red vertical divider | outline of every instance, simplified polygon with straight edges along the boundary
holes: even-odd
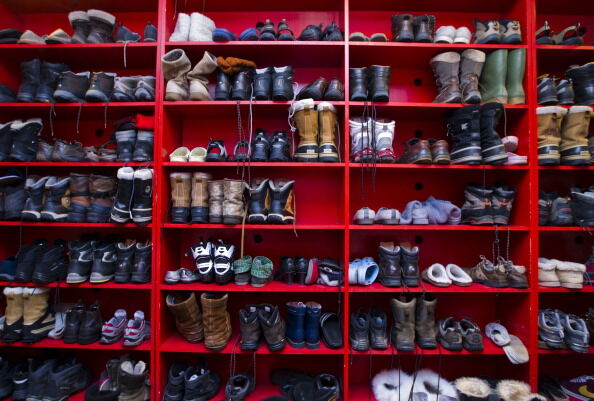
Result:
[[[344,25],[344,71],[345,102],[344,115],[343,149],[344,161],[344,186],[344,233],[343,237],[344,245],[343,249],[344,277],[343,309],[344,313],[343,324],[344,359],[343,378],[343,392],[345,401],[349,399],[349,387],[348,383],[349,377],[349,344],[348,340],[349,320],[350,317],[349,310],[350,297],[349,292],[348,272],[350,257],[350,232],[349,228],[350,220],[350,177],[349,126],[350,110],[349,103],[350,99],[349,76],[349,69],[350,65],[349,54],[349,43],[348,38],[350,30],[349,25],[349,0],[344,0]]]

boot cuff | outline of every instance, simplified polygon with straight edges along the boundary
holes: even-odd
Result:
[[[212,175],[208,173],[200,172],[195,172],[193,175],[194,178],[198,178],[210,180],[212,179]]]
[[[440,62],[455,63],[460,61],[460,54],[455,52],[446,52],[437,55],[431,59],[430,63],[436,62]]]
[[[80,20],[89,21],[89,17],[85,11],[73,11],[71,12],[70,12],[68,17],[70,22],[76,21]]]
[[[544,258],[538,258],[538,268],[542,270],[549,271],[554,271],[556,267],[556,263],[555,260],[551,260]]]
[[[472,61],[479,62],[485,62],[486,58],[486,56],[484,52],[479,50],[473,49],[468,49],[463,52],[462,51],[461,57],[471,59]]]
[[[319,111],[332,111],[330,112],[336,113],[336,111],[335,106],[328,102],[322,102],[318,104],[317,109]]]
[[[215,71],[218,66],[217,60],[215,56],[206,50],[201,60],[195,65],[193,69],[189,72],[188,77],[203,78],[204,75],[210,75]]]
[[[555,113],[563,115],[567,114],[568,110],[562,107],[558,106],[546,106],[544,107],[537,107],[537,115],[544,115],[551,114]]]
[[[191,179],[191,173],[183,172],[174,172],[176,173],[171,173],[170,177],[173,178]]]
[[[556,266],[557,270],[564,271],[568,271],[585,272],[586,268],[584,264],[572,262],[564,261],[556,261]]]
[[[477,378],[471,378],[463,377],[455,380],[455,386],[459,393],[469,396],[480,398],[487,399],[491,392],[491,388],[488,383],[484,380]]]
[[[134,179],[149,180],[153,179],[153,171],[152,169],[142,168],[143,169],[139,169],[134,172]]]
[[[294,102],[291,106],[291,112],[293,113],[307,109],[310,109],[314,107],[314,100],[312,99],[304,99]]]
[[[109,24],[114,25],[115,25],[116,20],[115,16],[111,14],[104,11],[93,9],[87,10],[87,14],[89,18],[95,18],[103,21]]]
[[[193,12],[191,15],[191,20],[192,28],[195,29],[193,24],[199,24],[195,26],[213,32],[216,28],[214,21],[205,15],[197,12]]]
[[[502,400],[509,401],[523,401],[527,400],[530,394],[530,386],[524,382],[513,380],[501,380],[497,385],[496,390],[497,394]]]
[[[162,56],[162,62],[172,67],[177,68],[187,67],[189,69],[190,65],[191,65],[190,61],[185,53],[183,49],[174,49]]]
[[[134,172],[133,168],[129,167],[123,167],[118,170],[117,174],[117,178],[119,179],[123,179],[132,180],[134,177]]]
[[[24,287],[22,288],[23,294],[27,295],[44,294],[50,292],[51,288],[47,287]]]
[[[586,112],[590,112],[590,114],[593,110],[592,107],[588,106],[572,106],[569,110],[569,114],[580,113]]]

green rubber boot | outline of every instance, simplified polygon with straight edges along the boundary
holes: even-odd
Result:
[[[482,100],[485,103],[495,102],[507,104],[508,96],[505,84],[506,82],[506,75],[508,64],[508,50],[504,49],[499,50],[495,50],[487,56],[480,78],[480,84]]]
[[[525,104],[525,94],[523,86],[523,81],[525,72],[526,54],[526,49],[516,49],[514,50],[510,50],[508,54],[506,86],[508,94],[508,104]]]

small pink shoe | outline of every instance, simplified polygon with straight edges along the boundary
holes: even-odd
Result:
[[[527,163],[527,156],[524,156],[518,155],[514,153],[508,152],[507,155],[508,157],[508,161],[504,164],[507,165],[526,165]]]
[[[513,152],[517,151],[518,147],[518,137],[516,136],[506,136],[502,138],[502,142],[507,153],[508,152]]]

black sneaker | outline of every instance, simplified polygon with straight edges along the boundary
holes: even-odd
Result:
[[[271,142],[270,149],[270,155],[269,160],[272,162],[291,162],[290,149],[290,144],[288,136],[285,131],[276,131],[270,141]]]
[[[94,241],[79,240],[77,241],[73,241],[68,244],[70,260],[66,280],[68,284],[77,284],[82,283],[88,280],[92,269],[94,250]]]
[[[220,384],[219,376],[215,373],[206,368],[206,362],[200,360],[196,368],[190,367],[186,370],[184,379],[185,381],[185,391],[184,400],[208,400],[214,397],[218,392]]]
[[[66,275],[68,264],[64,255],[66,248],[66,242],[63,240],[55,240],[53,246],[46,250],[41,257],[36,262],[34,271],[32,277],[33,283],[43,284],[47,284],[64,280]]]
[[[69,359],[56,363],[51,370],[49,374],[43,397],[43,401],[61,401],[65,400],[71,395],[83,390],[89,385],[91,378],[91,371],[73,358]]]
[[[25,400],[27,397],[28,382],[29,374],[29,361],[25,361],[18,364],[14,369],[12,378],[13,386],[12,399],[16,401],[17,400]]]
[[[14,366],[8,361],[0,357],[0,399],[3,399],[7,397],[12,394],[13,390],[13,383],[12,379],[14,370]]]
[[[29,363],[29,370],[26,401],[43,401],[45,395],[50,373],[57,363],[57,359],[51,359],[46,361],[42,361],[31,359]]]
[[[206,162],[222,162],[227,161],[228,157],[227,151],[224,144],[224,140],[211,140],[208,145],[207,151]]]
[[[22,246],[17,254],[16,259],[17,264],[14,281],[17,282],[26,283],[31,282],[36,263],[43,255],[47,250],[47,241],[44,239],[39,239],[32,245],[28,245]]]
[[[256,134],[253,140],[252,149],[252,155],[251,160],[255,162],[265,162],[269,160],[270,150],[270,139],[267,134],[265,130],[258,128],[260,129],[256,129]]]
[[[184,382],[184,376],[185,372],[188,368],[186,364],[181,362],[177,362],[172,365],[169,370],[168,377],[168,381],[164,391],[163,401],[181,401],[184,397],[184,391],[185,387]]]
[[[115,243],[111,243],[101,242],[96,245],[93,258],[93,264],[90,277],[90,283],[97,284],[105,283],[112,280],[115,276],[117,256]]]

